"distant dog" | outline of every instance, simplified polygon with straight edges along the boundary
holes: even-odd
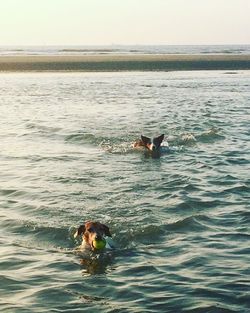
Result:
[[[144,148],[152,154],[152,156],[159,156],[161,152],[161,145],[164,138],[164,134],[163,134],[158,137],[152,138],[152,139],[148,137],[141,135],[141,139],[133,143],[133,148],[137,149]]]
[[[113,237],[112,236],[110,232],[109,227],[99,222],[89,221],[87,221],[84,225],[80,225],[78,229],[74,235],[74,238],[77,238],[78,236],[82,236],[82,243],[81,248],[85,248],[93,250],[92,251],[96,250],[93,244],[94,240],[103,240],[105,236],[109,237]],[[110,248],[112,249],[114,247],[111,247],[110,241],[106,242],[106,248]]]

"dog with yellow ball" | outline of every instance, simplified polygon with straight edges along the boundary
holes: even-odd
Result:
[[[92,221],[88,221],[84,224],[79,226],[77,230],[74,235],[74,239],[80,236],[82,237],[82,241],[81,248],[88,249],[93,250],[91,251],[99,252],[105,249],[114,249],[114,245],[113,242],[111,238],[112,236],[110,232],[109,227],[99,222]]]

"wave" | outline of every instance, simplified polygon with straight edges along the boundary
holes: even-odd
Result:
[[[94,49],[90,48],[83,49],[71,48],[65,48],[67,49],[62,49],[58,51],[61,52],[67,52],[82,53],[95,54],[116,53],[120,51],[119,49],[106,49],[98,48]]]
[[[121,227],[113,226],[114,236],[116,242],[119,248],[128,248],[140,246],[141,244],[146,245],[158,244],[156,245],[164,244],[170,234],[179,233],[192,234],[196,233],[213,232],[216,228],[213,222],[213,218],[209,216],[201,214],[198,214],[179,219],[175,221],[169,222],[165,221],[157,224],[140,225],[136,226],[136,222],[131,228],[131,226],[126,229],[121,229]]]
[[[48,46],[47,47],[41,46],[0,46],[0,55],[13,55],[17,54],[28,55],[57,55],[73,53],[80,54],[92,54],[96,53],[119,54],[166,54],[213,54],[249,54],[250,45],[181,45],[108,45],[100,46]]]
[[[101,141],[102,143],[103,138],[101,137],[99,137],[91,133],[84,133],[78,132],[80,133],[75,133],[65,136],[65,140],[66,142],[75,143],[87,143],[100,144]]]
[[[212,225],[212,221],[211,218],[205,215],[193,215],[182,219],[181,219],[166,225],[166,231],[177,232],[183,232],[185,233],[191,231],[192,233],[195,232],[202,232],[207,231],[213,229]]]
[[[190,305],[185,308],[185,313],[239,313],[239,310],[237,309],[230,308],[227,306],[222,305],[224,304],[216,304],[208,305],[210,304],[203,305],[205,304],[202,304],[198,305]]]
[[[16,246],[29,248],[40,249],[58,250],[61,247],[65,249],[70,248],[74,246],[71,236],[71,232],[69,227],[61,226],[56,225],[56,222],[52,223],[50,219],[51,225],[42,224],[38,221],[32,220],[28,217],[26,219],[21,216],[23,215],[17,215],[11,218],[7,216],[5,217],[4,222],[2,226],[2,230],[8,231],[9,236],[5,243],[11,243]]]
[[[44,125],[39,124],[31,122],[30,122],[26,124],[26,128],[29,129],[35,129],[44,133],[54,133],[59,131],[63,128],[59,127],[56,127]]]
[[[212,128],[208,130],[203,132],[199,135],[196,135],[196,137],[197,141],[205,143],[212,143],[218,140],[222,140],[225,139],[225,136],[221,134],[220,133],[219,129],[215,128]]]
[[[192,132],[185,132],[178,135],[170,135],[167,139],[169,142],[170,146],[191,146],[196,145],[199,143],[213,143],[219,140],[225,140],[225,135],[221,134],[219,129],[215,128],[211,128],[209,129],[204,131],[200,133],[196,134]]]
[[[78,132],[65,136],[65,141],[69,143],[83,144],[87,144],[99,147],[104,151],[113,154],[120,154],[141,153],[144,149],[134,149],[133,144],[136,140],[138,136],[136,136],[129,134],[125,137],[113,137],[101,136],[97,134],[85,132]],[[211,128],[199,134],[196,134],[192,132],[186,132],[179,134],[166,136],[166,140],[162,146],[162,155],[167,154],[174,152],[181,151],[182,147],[188,147],[196,145],[200,143],[213,143],[219,140],[223,140],[226,138],[220,132],[220,130],[215,128]],[[56,129],[51,128],[52,131],[56,131]],[[46,130],[41,128],[41,131],[46,131]]]
[[[109,137],[101,136],[91,133],[76,133],[74,134],[68,135],[65,137],[65,141],[70,143],[85,144],[94,145],[92,146],[100,147],[103,151],[108,152],[114,154],[125,154],[130,152],[134,150],[132,146],[133,141],[128,141],[128,138],[113,137]]]
[[[100,143],[100,147],[105,151],[114,154],[125,154],[135,152],[135,149],[133,149],[132,142],[124,142],[119,144],[113,143],[108,140],[104,140]]]

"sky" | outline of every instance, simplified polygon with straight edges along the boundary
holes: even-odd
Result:
[[[0,45],[105,45],[116,44],[124,45],[128,44],[132,45],[159,44],[172,45],[191,44],[250,44],[250,0],[0,0]]]

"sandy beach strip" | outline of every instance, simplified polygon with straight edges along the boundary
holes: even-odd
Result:
[[[39,72],[48,71],[55,72],[59,71],[66,72],[89,72],[93,71],[97,72],[106,71],[168,71],[195,70],[250,70],[250,55],[230,55],[224,54],[222,55],[104,55],[62,56],[0,56],[0,72]]]

